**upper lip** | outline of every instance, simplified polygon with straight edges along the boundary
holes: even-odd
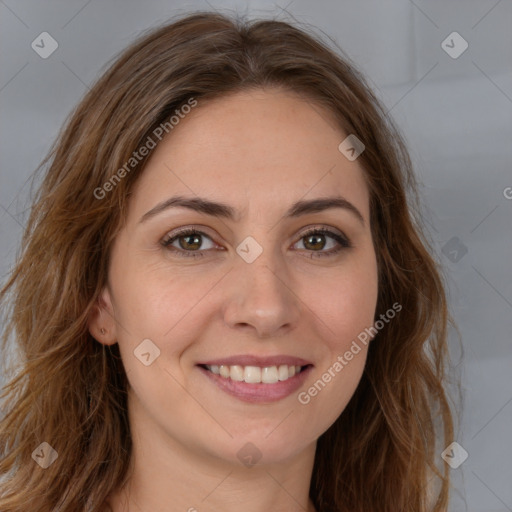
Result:
[[[226,357],[213,360],[209,360],[197,364],[201,365],[218,366],[224,365],[229,366],[239,365],[242,366],[252,366],[265,367],[285,365],[294,366],[305,366],[311,364],[313,364],[304,359],[287,355],[266,356],[244,355],[236,355],[234,356]]]

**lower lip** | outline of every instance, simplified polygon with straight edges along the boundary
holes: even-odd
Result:
[[[253,384],[242,381],[235,381],[229,378],[225,378],[206,369],[200,366],[197,367],[223,391],[243,401],[253,403],[271,403],[282,399],[288,396],[300,388],[314,366],[308,365],[304,370],[285,381],[279,381],[275,383],[257,383]]]

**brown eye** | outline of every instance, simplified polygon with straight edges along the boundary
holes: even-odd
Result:
[[[300,241],[303,241],[304,246],[307,251],[312,253],[310,257],[316,257],[331,256],[339,253],[342,249],[351,247],[351,245],[347,238],[327,229],[312,229],[301,237]],[[329,244],[325,239],[331,239],[335,245],[327,251],[322,250]]]
[[[195,229],[186,229],[188,230],[183,230],[164,239],[161,243],[162,245],[171,251],[181,256],[192,257],[200,257],[204,256],[204,251],[213,248],[211,247],[207,248],[201,247],[204,243],[203,237],[211,241],[210,237],[204,233]],[[178,246],[174,245],[177,241]]]
[[[324,248],[326,244],[325,239],[325,235],[319,234],[315,234],[311,235],[308,235],[302,239],[307,241],[303,244],[309,249],[320,250]]]
[[[198,249],[202,242],[201,235],[180,235],[177,239],[181,248],[186,250],[189,249]]]

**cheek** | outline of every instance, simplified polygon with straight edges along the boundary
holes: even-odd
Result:
[[[358,348],[352,352],[351,350],[337,352],[325,365],[319,368],[314,378],[299,392],[297,399],[300,410],[309,419],[311,430],[317,434],[325,432],[343,412],[358,387],[364,368],[368,348],[360,344]],[[351,353],[351,360],[347,360],[345,356],[347,352]]]
[[[139,259],[135,259],[131,262],[126,262],[112,269],[113,296],[117,298],[115,305],[116,318],[121,327],[120,336],[137,339],[150,338],[161,340],[166,338],[172,334],[173,329],[179,329],[180,323],[198,304],[215,282],[210,275],[201,277],[188,274],[186,270],[169,270],[165,262],[160,262],[156,265],[148,265]]]
[[[334,276],[329,281],[329,286],[324,293],[317,292],[311,299],[315,311],[325,327],[323,336],[325,352],[315,380],[305,393],[299,402],[304,404],[311,401],[310,406],[323,414],[323,427],[327,428],[336,419],[346,406],[356,389],[363,373],[370,340],[365,330],[373,326],[378,292],[378,278],[376,258],[373,251],[359,258],[339,272],[338,277]]]
[[[377,270],[371,265],[358,272],[352,272],[335,280],[331,280],[332,292],[319,295],[314,298],[315,309],[326,327],[323,332],[323,352],[320,364],[316,370],[315,376],[297,397],[299,403],[312,422],[312,430],[317,433],[326,431],[343,412],[357,388],[364,370],[370,341],[364,330],[373,325],[377,298]]]
[[[322,290],[318,289],[312,300],[315,310],[329,329],[330,334],[327,338],[332,349],[345,350],[361,331],[373,325],[377,301],[378,289],[378,278],[376,258],[373,250],[360,258],[354,259],[352,264],[340,269],[340,273],[331,275]]]

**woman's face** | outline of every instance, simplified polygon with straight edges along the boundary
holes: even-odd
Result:
[[[291,93],[272,89],[238,93],[210,102],[199,102],[155,149],[130,198],[128,217],[111,250],[108,285],[103,291],[101,303],[106,310],[90,324],[93,335],[104,344],[118,343],[129,382],[130,417],[146,434],[199,455],[239,464],[251,459],[259,464],[282,461],[311,447],[343,411],[359,383],[368,350],[356,337],[373,324],[377,297],[377,264],[370,231],[369,194],[358,160],[350,161],[337,149],[346,136],[320,107]],[[338,199],[338,207],[315,207],[315,200]],[[188,202],[189,208],[169,201],[177,196]],[[183,228],[193,228],[193,233],[178,235]],[[287,366],[304,368],[297,375]],[[313,228],[331,232],[307,234]],[[221,206],[200,206],[204,200]],[[102,326],[109,331],[104,336],[98,332]]]

